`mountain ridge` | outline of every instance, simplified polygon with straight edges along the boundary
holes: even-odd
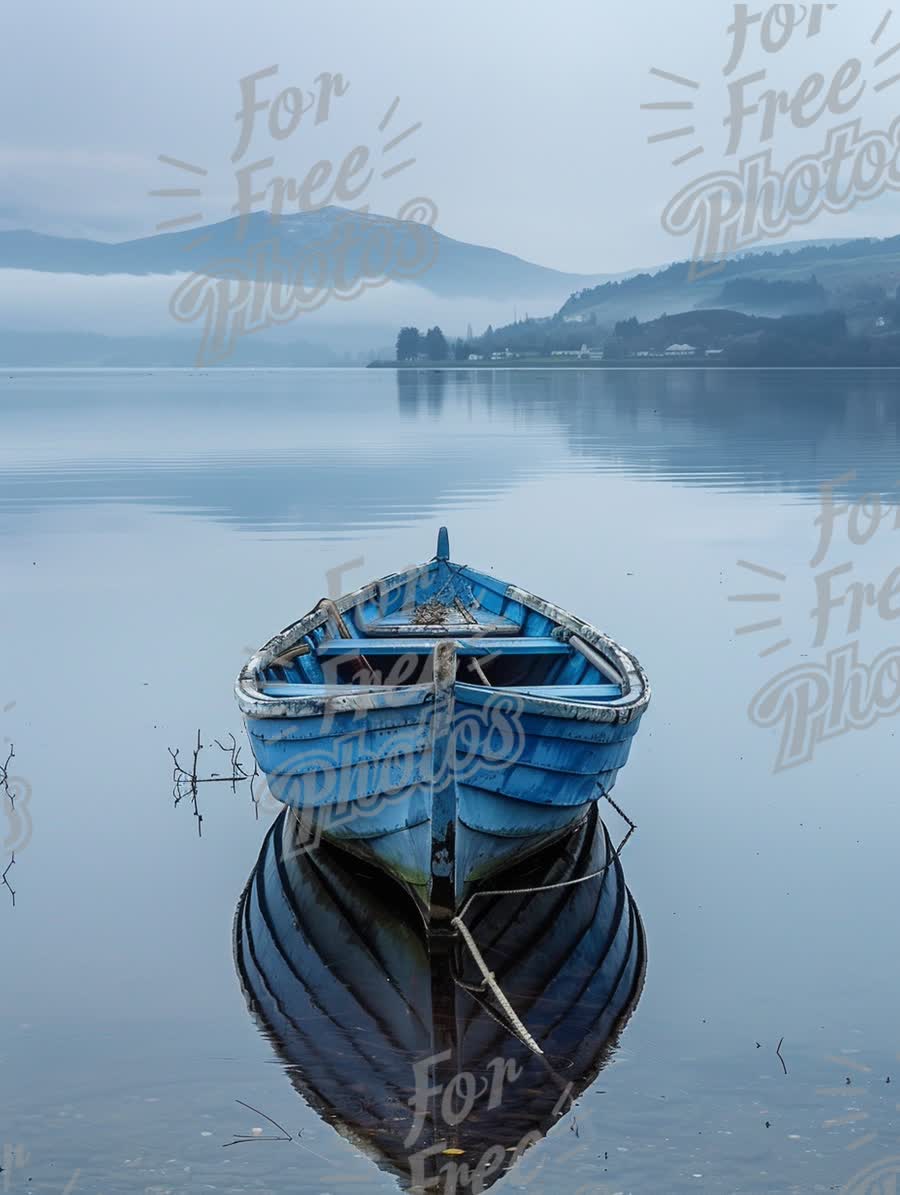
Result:
[[[192,230],[164,232],[118,242],[60,237],[24,229],[0,231],[0,267],[91,276],[114,274],[146,275],[194,273],[227,278],[240,268],[241,258],[268,245],[285,264],[297,261],[303,253],[326,253],[330,277],[338,268],[338,238],[347,232],[371,237],[384,230],[392,233],[401,252],[415,251],[423,235],[434,235],[434,262],[408,280],[440,296],[500,299],[538,299],[546,295],[557,303],[577,289],[612,279],[615,275],[593,273],[575,274],[543,266],[503,251],[449,237],[435,229],[425,233],[427,226],[371,213],[358,213],[331,206],[312,212],[283,215],[273,221],[269,212],[254,212],[245,217],[237,216]],[[255,280],[270,281],[272,271],[256,257],[253,264]],[[358,247],[348,251],[359,255]]]

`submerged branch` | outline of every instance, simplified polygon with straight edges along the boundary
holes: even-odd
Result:
[[[10,893],[13,907],[15,907],[16,892],[9,883],[8,876],[9,872],[16,863],[14,851],[10,856],[10,861],[5,869],[0,876],[0,882],[7,888]]]
[[[15,807],[15,794],[11,791],[9,783],[9,767],[15,756],[14,744],[11,743],[6,761],[0,767],[0,783],[13,808]]]
[[[236,793],[238,784],[248,783],[250,795],[256,817],[258,821],[260,796],[255,789],[255,782],[260,774],[255,758],[252,772],[248,772],[241,759],[243,745],[238,743],[234,734],[230,732],[225,743],[214,737],[212,742],[228,759],[228,770],[226,774],[213,771],[206,775],[201,775],[201,759],[203,750],[210,745],[202,742],[201,732],[198,728],[196,742],[191,748],[191,760],[188,767],[181,762],[180,749],[167,747],[172,763],[172,778],[174,805],[178,806],[185,798],[190,800],[194,816],[197,820],[198,836],[202,837],[202,825],[203,817],[198,804],[199,786],[214,783],[231,784],[232,792]]]

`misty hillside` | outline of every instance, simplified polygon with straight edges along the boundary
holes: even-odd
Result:
[[[882,240],[866,239],[756,252],[704,267],[701,277],[692,277],[692,263],[682,261],[654,273],[643,273],[623,280],[607,282],[575,292],[558,312],[563,319],[574,322],[594,321],[608,325],[633,317],[646,321],[673,312],[723,307],[759,314],[787,314],[826,309],[852,310],[856,305],[886,297],[893,298],[900,286],[900,236]]]
[[[305,281],[315,283],[324,277],[330,285],[357,274],[383,276],[386,246],[393,260],[414,263],[406,276],[437,296],[449,298],[474,297],[503,300],[545,298],[557,306],[571,292],[610,277],[566,273],[546,268],[500,251],[455,240],[423,226],[381,216],[350,212],[332,206],[313,212],[282,216],[276,223],[267,212],[248,215],[242,230],[240,217],[188,231],[171,232],[119,243],[57,237],[22,230],[0,232],[0,267],[88,275],[205,274],[216,277],[236,277],[250,272],[254,280],[269,281],[273,260],[286,266],[303,262]],[[390,276],[403,280],[404,266]],[[427,253],[426,269],[419,268]]]

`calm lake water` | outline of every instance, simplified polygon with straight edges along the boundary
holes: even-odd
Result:
[[[889,690],[898,673],[892,574],[900,561],[899,375],[889,372],[345,371],[33,372],[0,376],[0,764],[13,746],[19,812],[0,814],[0,864],[15,895],[0,886],[0,1185],[5,1192],[392,1192],[398,1181],[316,1115],[297,1090],[325,1084],[327,1047],[292,1063],[250,1015],[232,957],[232,918],[274,812],[256,814],[245,785],[210,784],[201,790],[202,838],[189,801],[173,807],[169,749],[242,734],[231,683],[246,654],[336,586],[340,591],[432,555],[438,524],[449,525],[453,555],[575,610],[636,652],[652,678],[654,697],[614,796],[638,826],[621,860],[647,935],[647,973],[641,999],[601,1071],[570,1112],[493,1189],[577,1193],[895,1191],[900,1172],[897,725]],[[833,536],[819,551],[821,486],[836,481]],[[829,584],[837,600],[857,581],[873,587],[814,619],[817,596]],[[226,760],[213,744],[201,756],[207,772],[223,770]],[[859,678],[881,656],[874,698]],[[842,684],[831,677],[848,658],[857,664]],[[608,807],[603,815],[614,838],[624,827]],[[261,1125],[264,1139],[226,1145]],[[294,1138],[277,1141],[262,1112]]]

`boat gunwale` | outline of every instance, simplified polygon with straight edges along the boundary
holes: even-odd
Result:
[[[259,691],[258,674],[281,656],[285,655],[304,637],[327,623],[331,615],[319,602],[299,619],[275,635],[253,654],[241,670],[235,684],[235,693],[240,710],[246,716],[260,718],[287,718],[385,708],[386,703],[376,701],[373,694],[352,694],[325,698],[299,695],[291,698],[269,697]],[[333,600],[333,604],[341,614],[353,609],[369,599],[406,584],[424,572],[434,561],[427,561],[368,583]],[[384,694],[399,693],[416,695],[419,701],[398,702],[398,706],[422,703],[434,692],[431,685],[381,686]]]
[[[346,694],[325,697],[312,694],[293,697],[268,696],[259,690],[259,673],[296,646],[300,640],[329,621],[331,614],[319,604],[274,636],[251,656],[236,679],[235,692],[240,711],[247,717],[262,719],[281,719],[363,711],[426,704],[433,695],[433,685],[381,686],[379,693],[353,693],[350,685]],[[519,694],[511,687],[491,687],[490,691],[499,695],[514,694],[525,712],[577,721],[627,723],[641,716],[649,704],[651,692],[648,677],[635,656],[591,624],[568,611],[509,582],[503,596],[551,619],[557,626],[580,639],[616,667],[622,678],[622,696],[605,702],[585,701]],[[370,582],[334,600],[333,605],[342,614],[421,576],[439,557]],[[469,691],[488,692],[484,687],[457,682],[456,687],[464,698]],[[459,572],[471,566],[453,565]],[[379,642],[373,637],[373,653]],[[476,633],[465,638],[479,638]]]

